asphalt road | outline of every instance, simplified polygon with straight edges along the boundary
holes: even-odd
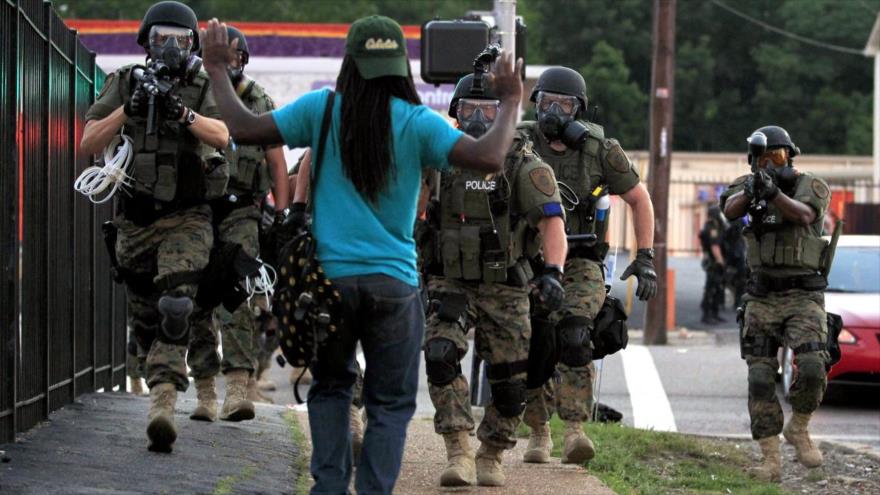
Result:
[[[631,347],[625,351],[629,377],[626,372],[622,352],[607,358],[603,364],[602,381],[599,391],[600,401],[622,412],[625,424],[658,429],[674,429],[680,432],[718,436],[749,437],[749,419],[747,409],[747,368],[740,358],[732,310],[727,309],[722,316],[728,317],[730,323],[707,329],[710,333],[694,342],[671,339],[673,345],[642,348],[639,339],[631,339]],[[871,447],[880,454],[880,395],[874,390],[862,388],[835,389],[835,401],[824,402],[813,419],[812,430],[815,438]],[[699,305],[704,278],[697,257],[671,258],[669,264],[677,273],[676,307],[677,325],[692,329],[704,328],[699,324]],[[293,404],[294,400],[287,379],[289,368],[276,368],[271,372],[280,389],[272,394],[277,403]],[[427,382],[422,372],[416,415],[431,416],[433,410],[427,390]],[[643,305],[636,301],[630,319],[630,328],[639,328],[643,319]],[[612,293],[618,294],[624,290],[624,283],[615,280],[626,265],[623,256],[617,267]],[[471,357],[470,352],[461,363],[465,376],[470,377]],[[781,398],[786,415],[791,413],[787,403]],[[670,413],[668,418],[662,412],[667,406]],[[633,389],[640,391],[634,401]]]

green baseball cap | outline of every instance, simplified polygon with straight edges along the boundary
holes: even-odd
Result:
[[[350,27],[346,41],[346,54],[352,56],[362,77],[367,80],[385,76],[395,76],[408,77],[409,69],[405,39],[400,24],[387,17],[374,15],[356,20]]]

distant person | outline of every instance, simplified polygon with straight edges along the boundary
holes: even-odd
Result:
[[[342,294],[344,328],[333,343],[319,351],[308,396],[308,408],[313,447],[311,470],[315,483],[312,493],[347,493],[352,472],[349,415],[356,375],[355,346],[360,340],[365,354],[364,399],[368,420],[354,488],[360,493],[391,493],[399,473],[408,422],[415,411],[421,343],[424,332],[424,311],[418,292],[419,280],[413,231],[423,166],[447,170],[452,164],[488,173],[499,172],[511,143],[522,90],[519,63],[515,70],[511,54],[503,54],[488,78],[501,102],[495,126],[478,141],[451,127],[444,118],[421,104],[413,83],[402,30],[395,21],[378,15],[360,19],[350,26],[335,95],[327,90],[313,91],[271,114],[256,116],[242,106],[227,78],[222,77],[235,54],[229,49],[225,27],[215,19],[209,23],[204,48],[206,69],[217,82],[214,95],[234,138],[238,144],[279,144],[316,149],[313,160],[319,172],[313,194],[312,231],[317,243],[317,256],[327,277]],[[333,113],[325,147],[319,147],[320,130],[328,100]],[[297,202],[304,202],[306,190],[297,187]],[[330,355],[343,356],[343,362],[328,362]],[[312,169],[298,171],[309,178]]]
[[[711,205],[708,209],[708,216],[699,235],[703,256],[701,265],[706,274],[703,295],[701,302],[701,309],[702,313],[701,322],[708,325],[720,323],[725,321],[719,314],[720,309],[723,305],[725,292],[724,287],[725,259],[722,253],[722,246],[727,223],[722,216],[721,211],[718,205]]]
[[[759,442],[763,457],[761,464],[751,469],[751,473],[762,480],[781,482],[782,472],[779,432],[795,447],[798,461],[806,467],[815,468],[823,464],[823,455],[810,439],[808,427],[812,415],[822,401],[827,382],[826,365],[829,361],[827,316],[824,307],[824,291],[829,260],[825,254],[829,243],[821,237],[824,216],[830,202],[830,191],[825,181],[807,172],[800,172],[793,168],[793,159],[800,152],[785,129],[777,126],[765,126],[756,130],[750,138],[749,162],[754,172],[740,177],[721,196],[721,205],[727,219],[734,222],[748,214],[750,224],[744,231],[751,274],[747,292],[741,330],[741,349],[748,366],[748,402],[752,437]],[[797,374],[789,395],[793,415],[783,428],[784,415],[776,394],[775,378],[779,367],[777,351],[783,344],[793,350]],[[751,151],[763,149],[757,157]]]

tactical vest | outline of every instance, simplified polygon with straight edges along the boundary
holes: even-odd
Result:
[[[220,197],[225,191],[229,176],[228,164],[221,153],[209,150],[187,129],[177,122],[159,119],[155,134],[147,136],[147,120],[142,117],[128,117],[123,129],[124,133],[132,138],[135,155],[129,173],[134,179],[134,195],[150,197],[159,202],[172,202],[191,203]],[[209,89],[207,73],[199,72],[190,84],[179,86],[175,93],[187,107],[198,111]],[[119,70],[118,77],[123,102],[127,102],[130,97],[130,72],[134,66],[128,66]],[[161,102],[157,101],[156,113],[160,112]]]
[[[523,265],[519,262],[524,255],[528,225],[526,219],[511,211],[512,199],[511,179],[515,177],[524,161],[524,156],[520,150],[518,157],[506,166],[504,173],[489,178],[476,172],[459,169],[443,174],[441,181],[440,204],[440,255],[444,276],[449,278],[490,283],[508,283],[508,269]]]
[[[762,218],[751,218],[749,227],[745,228],[743,233],[747,244],[747,255],[749,266],[753,269],[796,268],[808,271],[816,271],[823,267],[825,253],[828,242],[822,238],[815,227],[815,223],[810,225],[801,225],[783,220],[782,214],[771,202]],[[797,180],[812,180],[812,176],[802,174]]]
[[[229,163],[230,177],[228,192],[236,195],[251,194],[261,198],[266,194],[271,186],[271,178],[266,160],[266,148],[262,146],[243,146],[232,143],[226,150],[226,156]],[[245,85],[239,96],[246,107],[257,115],[271,110],[266,102],[267,97],[262,87],[248,79],[249,83]]]
[[[547,140],[540,135],[535,121],[529,121],[518,124],[517,129],[526,133],[533,143],[535,150],[544,162],[552,167],[557,180],[560,184],[560,192],[563,198],[563,206],[570,210],[566,217],[566,233],[570,235],[595,234],[597,239],[596,249],[586,256],[601,261],[607,249],[606,238],[610,211],[601,219],[596,216],[596,205],[598,200],[608,192],[602,173],[600,153],[605,153],[610,146],[610,141],[605,139],[603,126],[590,122],[580,121],[588,128],[588,137],[582,149],[578,151],[568,150],[563,156],[553,150]]]

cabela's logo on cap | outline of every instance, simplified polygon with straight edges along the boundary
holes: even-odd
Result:
[[[365,49],[370,50],[393,50],[399,48],[398,44],[395,40],[391,39],[387,39],[383,40],[381,39],[369,38],[365,44]]]

